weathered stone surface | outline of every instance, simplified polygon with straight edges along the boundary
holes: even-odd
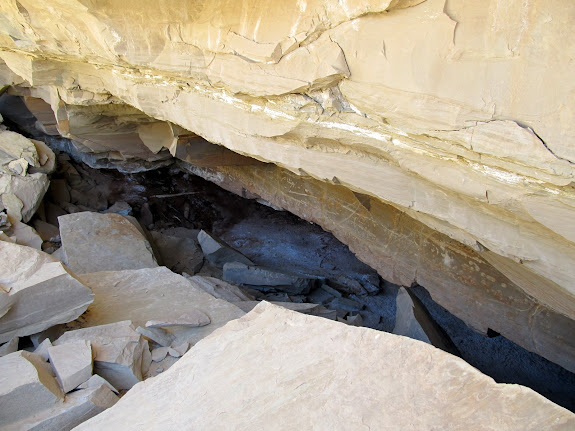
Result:
[[[209,325],[211,322],[210,318],[206,314],[199,310],[195,309],[190,309],[186,312],[178,317],[153,320],[146,322],[145,326],[149,328],[163,328],[175,326],[194,327],[199,327]]]
[[[63,392],[66,394],[88,380],[92,375],[92,349],[89,341],[85,340],[61,344],[54,346],[48,348],[48,352],[49,358]]]
[[[396,300],[396,318],[393,333],[397,335],[403,335],[432,345],[452,354],[458,355],[458,352],[453,343],[446,333],[442,329],[432,318],[419,300],[405,288],[401,287],[398,292]]]
[[[145,421],[149,429],[177,430],[184,428],[228,428],[232,423],[235,430],[282,428],[299,429],[395,429],[399,430],[444,429],[512,430],[569,429],[575,422],[574,414],[555,405],[529,389],[516,385],[500,385],[459,359],[431,346],[405,338],[364,328],[356,328],[290,311],[263,303],[243,318],[234,321],[201,342],[164,374],[134,388],[114,407],[78,427],[78,431],[114,428],[120,425],[127,431],[139,429],[140,423],[124,420],[130,416]],[[229,392],[232,386],[242,393]],[[250,384],[237,386],[240,380]],[[274,365],[262,367],[262,363]]]
[[[27,417],[38,413],[59,403],[64,397],[56,380],[52,375],[49,367],[40,356],[24,351],[19,351],[0,358],[0,403],[2,410],[0,417],[0,426],[4,427]]]
[[[0,283],[5,294],[0,295],[0,342],[7,342],[14,336],[21,336],[34,334],[58,324],[72,321],[82,314],[93,300],[93,295],[90,289],[83,284],[60,263],[49,255],[38,250],[0,240]]]
[[[46,338],[38,345],[34,351],[34,353],[40,356],[43,360],[47,362],[50,358],[48,349],[53,346],[52,345],[50,338]]]
[[[41,412],[9,426],[5,429],[12,431],[20,430],[41,431],[68,431],[85,421],[95,416],[113,405],[118,401],[118,397],[103,383],[96,387],[92,387],[72,392],[66,396],[64,403]]]
[[[230,247],[224,242],[202,230],[198,233],[198,241],[201,247],[203,253],[208,261],[213,265],[221,269],[223,268],[226,263],[237,262],[247,265],[253,265],[254,263],[244,255]]]
[[[225,281],[252,287],[266,288],[281,287],[281,290],[293,294],[308,293],[317,283],[317,279],[304,276],[275,270],[261,266],[249,265],[238,262],[232,262],[224,264],[223,271],[223,277]]]
[[[318,304],[306,303],[280,302],[273,301],[272,304],[283,307],[289,310],[300,312],[307,314],[313,314],[317,310],[319,306]],[[247,313],[257,306],[261,302],[257,301],[244,301],[236,303],[237,306]]]
[[[130,321],[124,321],[111,324],[91,327],[67,332],[52,344],[58,346],[81,340],[90,342],[94,355],[94,372],[100,375],[116,388],[121,389],[129,389],[143,378],[151,359],[147,341],[142,339],[141,335],[136,332]]]
[[[22,245],[41,250],[42,246],[43,240],[36,230],[30,226],[22,222],[16,221],[12,225],[8,233],[10,237],[15,239],[16,244]]]
[[[129,220],[120,214],[101,214],[89,212],[80,212],[59,217],[61,239],[66,258],[66,263],[75,273],[80,274],[102,271],[108,271],[157,267],[156,261],[149,243],[133,220]]]
[[[96,299],[85,317],[85,326],[93,326],[111,323],[123,319],[130,319],[137,326],[145,326],[146,322],[155,319],[159,316],[178,316],[185,313],[191,308],[198,309],[210,317],[211,324],[202,327],[188,328],[169,328],[175,336],[177,345],[184,341],[194,344],[204,337],[231,320],[242,316],[244,312],[226,300],[217,299],[198,288],[193,278],[190,280],[178,275],[163,267],[137,270],[104,272],[81,275],[82,281],[92,288]]]

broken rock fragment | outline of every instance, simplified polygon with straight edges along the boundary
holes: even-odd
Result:
[[[24,351],[19,351],[0,358],[0,427],[4,427],[12,423],[51,407],[60,402],[64,397],[56,380],[52,375],[49,367],[40,356]]]
[[[64,393],[69,392],[88,380],[92,375],[92,352],[90,342],[85,340],[53,346],[48,348],[49,358],[57,378]]]
[[[235,250],[219,239],[203,230],[201,230],[197,237],[203,252],[206,258],[210,263],[218,268],[222,269],[226,263],[237,262],[247,265],[255,265],[252,261],[237,250]]]
[[[58,346],[77,341],[84,340],[90,342],[94,353],[94,372],[100,375],[116,388],[121,389],[129,389],[143,379],[143,375],[150,365],[151,359],[148,344],[134,329],[130,321],[124,321],[111,324],[79,329],[67,332],[54,342],[54,346]]]
[[[59,217],[61,240],[67,264],[75,273],[80,274],[102,271],[116,271],[130,269],[150,268],[158,266],[150,244],[143,234],[140,226],[134,218],[129,219],[119,214],[102,214],[91,212],[80,212]]]
[[[140,334],[163,347],[170,346],[174,340],[174,336],[166,332],[159,328],[151,327],[147,328],[139,327],[135,330]]]
[[[295,294],[304,294],[309,292],[316,284],[317,280],[314,278],[278,271],[260,266],[250,266],[239,262],[225,263],[223,270],[223,276],[224,280],[229,282],[257,288],[279,288],[283,291]]]
[[[201,268],[204,261],[204,256],[194,240],[191,238],[172,236],[159,232],[150,232],[157,250],[161,258],[162,263],[176,273],[181,273],[185,272],[189,274],[196,274]]]
[[[30,335],[44,330],[58,324],[72,321],[82,314],[93,300],[93,295],[90,289],[83,284],[60,263],[46,253],[32,248],[3,241],[0,241],[0,305],[0,343],[9,341],[12,337]]]
[[[63,403],[59,404],[28,417],[10,426],[8,430],[55,431],[68,431],[90,418],[95,416],[116,403],[119,399],[114,392],[103,383],[97,386],[79,390],[67,394]]]
[[[102,385],[106,386],[115,393],[117,394],[120,392],[115,388],[106,380],[102,377],[96,374],[94,374],[86,381],[78,386],[78,389],[84,389],[98,387]]]

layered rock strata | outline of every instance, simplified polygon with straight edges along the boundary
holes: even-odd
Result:
[[[574,190],[573,186],[575,83],[569,78],[574,72],[571,23],[575,5],[559,1],[495,1],[470,6],[462,0],[377,0],[272,2],[174,1],[96,4],[67,0],[40,5],[30,0],[7,0],[0,5],[0,85],[13,85],[12,94],[22,94],[46,131],[75,139],[79,150],[117,160],[161,161],[166,152],[200,166],[227,166],[226,179],[219,168],[211,171],[211,179],[221,182],[243,175],[248,190],[265,197],[278,185],[258,185],[259,172],[269,169],[235,153],[280,166],[281,179],[296,178],[289,207],[299,207],[299,215],[336,232],[365,261],[375,266],[383,277],[407,286],[415,281],[427,287],[437,301],[478,329],[494,329],[574,371],[572,329],[575,310]],[[347,206],[330,206],[332,186],[346,197]],[[233,151],[207,145],[203,138]]]

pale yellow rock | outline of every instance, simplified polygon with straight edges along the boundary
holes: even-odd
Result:
[[[42,100],[46,131],[57,127],[61,133],[77,140],[79,148],[96,157],[123,161],[134,157],[157,161],[165,152],[154,153],[169,143],[171,153],[193,163],[186,140],[175,140],[181,128],[242,155],[272,163],[305,177],[330,183],[385,204],[476,251],[495,253],[494,262],[514,261],[516,265],[491,264],[487,274],[496,266],[531,298],[570,320],[575,313],[575,248],[570,220],[575,216],[574,166],[575,156],[575,71],[572,20],[575,4],[558,0],[490,0],[472,3],[461,0],[412,0],[280,1],[246,0],[237,2],[180,0],[103,2],[5,0],[0,6],[0,85],[17,85],[17,94]],[[341,232],[364,259],[377,266],[382,276],[409,284],[415,278],[411,258],[404,253],[400,264],[378,245],[379,257],[370,248],[377,240],[356,240],[354,231]],[[436,299],[475,327],[485,329],[491,324],[452,300],[447,289],[428,273],[418,281],[432,283]],[[0,189],[14,218],[20,210],[18,200],[23,203],[23,220],[30,216],[28,199],[9,189],[0,178]],[[461,282],[474,266],[465,267],[448,258],[436,270]],[[507,324],[511,335],[525,344],[537,345],[524,330],[527,312]],[[348,208],[330,208],[333,214],[350,213],[353,219],[362,211],[360,202]],[[307,219],[327,219],[315,216],[320,210],[311,203],[299,212]],[[485,290],[504,284],[498,271],[492,283],[485,275]],[[494,298],[503,309],[516,301]],[[409,240],[410,234],[402,231],[396,241]],[[44,114],[46,104],[52,108],[53,118]],[[528,279],[534,273],[540,288]]]
[[[550,402],[530,389],[517,385],[498,384],[460,359],[426,344],[406,338],[365,328],[359,328],[293,312],[263,302],[246,316],[230,323],[196,345],[167,372],[135,387],[111,409],[75,428],[79,431],[109,429],[139,430],[144,426],[149,430],[216,429],[251,430],[255,429],[326,430],[372,429],[405,430],[439,429],[510,430],[571,429],[575,424],[575,415]]]

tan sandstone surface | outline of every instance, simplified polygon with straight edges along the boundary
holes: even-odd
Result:
[[[199,136],[237,153],[279,166],[282,181],[297,174],[304,182],[281,184],[308,205],[293,203],[301,217],[316,221],[352,246],[358,256],[378,269],[384,278],[406,285],[417,282],[429,289],[436,300],[479,330],[490,328],[574,371],[572,321],[575,316],[575,247],[573,169],[575,157],[575,103],[573,19],[575,4],[559,0],[465,2],[461,0],[236,1],[141,0],[124,2],[75,0],[5,0],[0,6],[0,85],[15,85],[10,91],[25,96],[28,108],[42,114],[44,129],[75,139],[81,152],[117,160],[162,160],[167,152],[193,163]],[[221,183],[242,176],[247,189],[275,204],[270,186],[259,184],[261,165],[228,153],[208,152],[203,146],[199,158],[213,166],[229,166],[208,172],[211,179]],[[352,207],[329,207],[333,184],[350,197],[358,196]],[[378,223],[387,217],[397,229],[379,238]],[[419,249],[413,265],[409,243]],[[390,249],[407,248],[395,256]],[[379,218],[368,215],[381,209]]]
[[[523,386],[497,384],[460,359],[421,342],[365,328],[357,328],[317,317],[308,316],[266,303],[262,303],[246,316],[231,322],[200,342],[165,374],[138,384],[113,407],[81,425],[75,430],[96,430],[109,429],[138,430],[223,429],[342,430],[346,429],[409,430],[435,429],[512,430],[571,429],[575,424],[575,416]]]

